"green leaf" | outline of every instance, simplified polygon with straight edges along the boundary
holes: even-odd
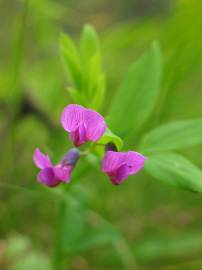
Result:
[[[79,94],[78,90],[72,87],[67,87],[67,90],[71,97],[74,102],[78,104],[82,104],[81,99],[80,92]]]
[[[116,146],[118,150],[122,150],[121,149],[123,145],[123,142],[121,138],[114,134],[113,134],[109,128],[108,127],[104,134],[101,138],[97,143],[99,144],[103,144],[104,145],[110,142],[114,143]]]
[[[100,61],[98,53],[97,53],[93,55],[91,59],[87,60],[89,61],[89,69],[87,73],[86,73],[88,77],[87,76],[88,82],[88,86],[87,84],[88,90],[90,95],[94,95],[95,90],[97,90],[96,87],[98,79],[100,75],[101,71]],[[86,72],[85,70],[84,72]]]
[[[79,91],[76,89],[72,87],[67,87],[67,90],[71,97],[74,102],[81,105],[86,106],[90,106],[89,102],[85,97],[83,92]]]
[[[118,231],[109,223],[108,223],[96,228],[91,228],[91,229],[86,231],[82,238],[80,240],[78,245],[77,246],[78,251],[84,251],[100,246],[104,246],[104,245],[112,243],[120,239],[120,235]]]
[[[87,210],[87,208],[82,202],[76,201],[78,204],[82,204],[82,206],[80,205],[79,208],[72,205],[66,208],[63,216],[62,229],[61,233],[62,235],[62,248],[64,252],[72,253],[76,253],[82,251],[90,249],[97,246],[106,244],[111,243],[116,240],[120,238],[119,232],[113,227],[111,223],[103,220],[97,217],[97,214],[92,216],[92,212]],[[93,221],[96,217],[96,223]]]
[[[82,33],[80,45],[81,45],[81,54],[83,59],[87,62],[96,54],[98,54],[100,57],[100,49],[99,40],[96,32],[92,26],[87,24],[88,25],[85,25]],[[100,58],[99,59],[100,61]]]
[[[109,125],[116,133],[125,135],[131,131],[137,131],[150,115],[153,109],[158,97],[161,74],[161,57],[159,45],[156,41],[152,45],[149,51],[145,54],[131,66],[125,78],[121,84],[113,101],[111,107],[109,114]]]
[[[62,60],[70,78],[77,88],[80,88],[81,84],[81,72],[80,59],[76,48],[71,38],[66,34],[61,33],[60,38],[60,47]]]
[[[188,160],[184,157],[178,154],[174,153],[163,153],[161,154],[155,154],[150,156],[146,162],[145,167],[146,171],[150,174],[155,178],[170,185],[189,190],[198,192],[202,192],[202,171]]]
[[[62,241],[62,245],[63,251],[67,252],[71,252],[76,248],[74,245],[80,238],[82,234],[85,227],[84,214],[84,213],[83,209],[77,209],[74,207],[67,207],[65,211],[65,215],[63,216],[62,231],[62,237],[63,235]]]
[[[105,75],[102,71],[100,46],[98,37],[93,27],[89,25],[86,25],[82,33],[81,40],[81,57],[83,66],[82,67],[82,88],[88,98],[91,108],[98,110],[102,104],[105,92]]]
[[[105,96],[106,84],[106,79],[105,74],[100,74],[98,78],[97,79],[97,91],[95,91],[94,96],[92,103],[92,108],[97,109],[95,110],[99,110],[103,102]]]
[[[177,149],[198,144],[198,143],[202,143],[202,119],[197,119],[195,120],[178,121],[166,124],[156,128],[145,135],[141,143],[141,150],[145,152],[153,152],[169,150]]]

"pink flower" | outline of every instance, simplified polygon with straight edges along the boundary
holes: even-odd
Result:
[[[123,152],[107,151],[105,154],[102,165],[102,170],[105,174],[106,172],[110,178],[111,182],[116,185],[118,185],[122,183],[129,175],[135,174],[141,170],[144,166],[144,163],[147,158],[142,155],[139,153],[133,151]]]
[[[63,127],[66,131],[70,133],[70,138],[76,146],[79,146],[83,144],[88,141],[92,141],[94,142],[99,140],[100,138],[104,133],[106,129],[106,124],[103,117],[100,114],[93,110],[89,109],[87,109],[79,105],[73,104],[71,104],[64,108],[64,109],[61,116],[61,123]]]
[[[36,166],[42,170],[38,174],[37,178],[39,182],[50,187],[54,187],[63,182],[64,183],[68,183],[70,180],[71,175],[73,168],[78,160],[79,156],[77,149],[71,149],[65,156],[60,163],[54,166],[51,162],[49,157],[41,152],[40,149],[37,148],[34,153],[33,158],[33,160]]]

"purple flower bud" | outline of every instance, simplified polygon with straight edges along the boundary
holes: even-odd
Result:
[[[121,152],[107,151],[105,154],[102,165],[102,171],[108,175],[110,179],[113,184],[117,185],[121,184],[124,180],[126,180],[129,175],[135,174],[141,170],[144,166],[144,163],[147,158],[142,155],[139,153],[132,151],[125,152]]]
[[[94,142],[99,140],[99,139],[104,133],[106,129],[106,124],[103,117],[100,114],[93,110],[89,109],[87,109],[79,105],[73,104],[71,104],[64,108],[64,109],[61,116],[61,123],[63,127],[66,131],[70,133],[70,139],[73,141],[74,145],[78,147],[88,141],[92,141]]]
[[[110,151],[118,152],[116,151],[118,151],[116,145],[112,142],[110,142],[106,144],[105,147],[105,152]]]
[[[69,150],[67,154],[66,153],[61,162],[62,166],[66,166],[68,165],[75,166],[79,158],[79,152],[77,148],[71,148],[73,149]]]
[[[48,155],[44,155],[38,148],[34,151],[33,160],[36,166],[42,170],[38,174],[37,178],[39,182],[50,187],[54,187],[63,182],[64,183],[68,183],[70,180],[71,175],[73,168],[75,165],[79,157],[79,152],[74,149],[70,150],[59,164],[55,165],[52,164]]]

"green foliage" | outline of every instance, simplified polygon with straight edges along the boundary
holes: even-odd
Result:
[[[92,225],[90,231],[89,228],[86,228],[86,231],[80,240],[77,246],[77,251],[84,252],[82,251],[90,250],[97,247],[111,244],[111,245],[121,238],[120,233],[113,227],[111,223],[109,223],[105,222],[107,223],[103,225],[103,224],[93,228]]]
[[[69,78],[74,87],[68,87],[69,94],[70,94],[74,102],[81,104],[85,106],[99,110],[103,102],[105,93],[105,83],[106,81],[104,72],[102,71],[101,58],[100,47],[98,38],[96,33],[92,26],[86,24],[81,35],[80,47],[78,50],[70,37],[66,34],[61,34],[60,38],[60,42],[61,56],[67,71]]]
[[[68,75],[70,78],[72,82],[78,89],[80,88],[82,83],[81,80],[81,71],[79,55],[75,46],[73,42],[69,36],[63,33],[60,36],[60,46],[62,55],[62,59],[66,68],[67,68]]]
[[[202,173],[200,169],[199,169],[187,159],[175,153],[168,153],[162,151],[168,151],[186,147],[194,145],[202,142],[201,132],[202,132],[202,119],[192,120],[178,121],[166,124],[156,128],[145,135],[142,140],[141,144],[140,149],[149,156],[148,160],[146,164],[146,169],[153,177],[166,183],[177,187],[195,191],[198,192],[202,192]],[[162,152],[164,153],[157,153]]]
[[[103,217],[92,210],[88,209],[87,204],[88,199],[86,195],[84,190],[74,188],[68,191],[68,199],[63,201],[63,206],[61,218],[60,223],[60,235],[62,243],[62,249],[64,253],[69,254],[76,254],[79,252],[83,252],[101,246],[108,244],[113,244],[118,240],[122,239],[122,236],[118,230],[109,222],[103,218]],[[82,196],[80,193],[82,190]]]
[[[145,54],[131,66],[117,93],[113,99],[112,102],[109,113],[109,124],[110,128],[119,134],[126,135],[127,133],[137,131],[148,118],[153,109],[158,97],[161,75],[161,59],[159,46],[157,42],[152,44],[152,45],[149,51]]]
[[[141,150],[145,152],[157,152],[177,149],[186,147],[198,144],[202,142],[202,119],[197,119],[195,120],[188,120],[172,122],[158,127],[146,134],[143,138],[141,144]]]
[[[58,227],[52,225],[54,205],[60,198],[53,192],[47,202],[47,195],[51,189],[40,189],[41,196],[33,196],[37,190],[26,190],[29,186],[36,185],[36,169],[31,161],[34,148],[39,146],[57,162],[71,145],[59,124],[60,115],[64,106],[73,101],[109,114],[109,126],[112,131],[107,131],[98,143],[114,142],[121,151],[123,142],[116,134],[123,136],[133,133],[125,143],[130,150],[140,141],[140,152],[148,156],[146,171],[155,179],[179,189],[168,189],[157,182],[150,181],[144,173],[139,174],[120,187],[111,186],[108,181],[102,181],[100,169],[100,158],[103,154],[103,147],[95,146],[96,152],[83,158],[74,171],[72,181],[62,189],[62,196],[68,200],[71,195],[74,199],[72,203],[67,203],[62,224],[62,236],[59,240],[63,250],[65,263],[69,269],[106,268],[119,269],[122,260],[124,269],[135,269],[124,264],[128,257],[121,242],[122,234],[129,240],[139,269],[201,269],[201,233],[195,234],[196,229],[200,230],[201,218],[201,197],[191,192],[184,192],[183,189],[201,192],[201,170],[185,157],[175,153],[165,152],[190,147],[185,153],[193,162],[202,163],[201,150],[201,119],[180,121],[176,119],[192,119],[201,115],[202,58],[201,14],[202,2],[198,0],[187,0],[173,1],[166,15],[135,18],[124,20],[129,14],[124,13],[124,5],[131,5],[128,1],[122,3],[121,18],[112,16],[106,0],[102,1],[102,12],[97,15],[90,0],[80,6],[81,1],[59,2],[52,0],[30,0],[28,7],[28,21],[20,28],[20,18],[26,15],[22,9],[24,1],[12,5],[7,1],[2,1],[0,12],[2,20],[0,33],[2,44],[0,51],[1,58],[0,93],[1,183],[0,195],[1,199],[1,232],[0,251],[6,242],[6,262],[2,264],[0,255],[0,268],[16,270],[33,269],[51,269],[50,264],[41,250],[41,246],[48,255],[56,247],[52,237]],[[63,77],[57,53],[57,37],[62,28],[74,34],[78,32],[78,28],[86,21],[93,21],[102,32],[101,38],[107,75],[107,79],[102,67],[99,39],[94,29],[90,25],[85,26],[78,45],[66,34],[61,34],[60,39],[61,56],[70,84],[65,92],[65,81]],[[71,189],[78,181],[88,192],[88,202],[79,199],[83,194],[83,188],[76,194],[71,194]],[[25,242],[23,237],[7,241],[5,235],[9,235],[11,231],[20,231],[31,236]],[[133,59],[138,59],[132,66],[117,91],[117,85],[126,69]],[[160,41],[161,53],[157,44],[139,58],[155,39]],[[164,63],[160,94],[158,99],[161,70],[161,54]],[[112,249],[111,245],[117,245],[118,253]],[[18,37],[25,37],[18,42],[13,42]],[[76,267],[70,265],[75,257]],[[105,90],[107,84],[107,99],[105,99]],[[36,247],[32,246],[31,237],[34,241]],[[134,16],[132,7],[129,15]],[[45,209],[50,202],[51,209]],[[7,19],[8,10],[12,15]],[[79,16],[83,6],[85,11]],[[138,134],[139,138],[135,139],[133,135]],[[117,24],[117,19],[121,19],[121,23]],[[197,148],[192,148],[195,144],[199,144]],[[33,216],[38,221],[33,223]],[[99,167],[99,175],[95,169]],[[106,216],[111,222],[104,220]],[[23,217],[24,223],[18,217]]]
[[[62,247],[64,252],[69,253],[73,253],[78,249],[80,244],[79,243],[80,239],[82,242],[82,235],[85,228],[84,211],[86,209],[78,209],[75,207],[65,207],[61,220],[62,232],[61,230],[62,237],[61,242],[62,240]]]
[[[199,169],[187,159],[180,155],[175,153],[164,153],[158,154],[149,155],[145,168],[147,172],[157,179],[165,183],[176,187],[193,191],[198,192],[202,192],[202,171]]]
[[[123,142],[121,138],[114,134],[112,132],[108,127],[104,134],[101,138],[97,143],[98,144],[102,144],[103,146],[108,143],[110,142],[114,143],[119,151],[120,151],[123,145]]]
[[[111,244],[121,238],[120,233],[115,229],[111,223],[107,222],[100,221],[99,214],[95,221],[97,225],[93,225],[89,219],[92,214],[89,210],[84,209],[81,211],[79,211],[74,208],[67,208],[66,213],[63,218],[64,218],[63,227],[63,236],[62,240],[63,246],[63,251],[68,254],[75,254],[79,252],[83,252],[87,250],[90,250],[99,246],[102,246],[107,244]],[[74,225],[77,224],[77,226]]]
[[[98,67],[99,69],[99,64],[101,63],[100,48],[99,40],[97,34],[91,25],[85,25],[81,37],[81,43],[80,41],[81,47],[81,54],[82,58],[86,65],[90,64],[89,63],[89,59],[90,59],[96,55],[97,55],[98,61]]]

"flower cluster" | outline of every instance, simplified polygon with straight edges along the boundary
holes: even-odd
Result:
[[[107,126],[103,117],[97,112],[93,110],[84,108],[83,106],[72,104],[64,108],[61,117],[62,128],[70,134],[70,139],[77,148],[74,148],[69,151],[57,165],[53,165],[49,157],[41,152],[38,148],[34,151],[33,160],[36,166],[41,170],[37,177],[39,182],[50,187],[54,187],[61,183],[68,183],[71,178],[71,174],[79,158],[79,152],[78,147],[89,141],[96,142],[102,137],[106,130]],[[112,143],[108,143],[105,147],[105,154],[102,163],[102,171],[108,175],[112,183],[116,185],[120,184],[130,175],[135,174],[143,168],[146,157],[145,157],[139,153],[133,151],[123,152],[118,152],[115,145]]]

